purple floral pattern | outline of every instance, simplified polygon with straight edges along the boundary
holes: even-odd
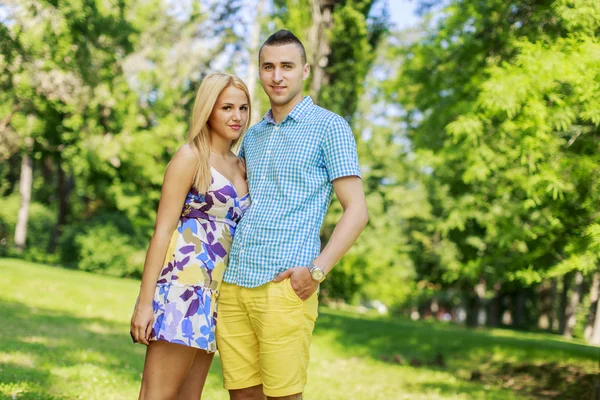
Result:
[[[212,182],[205,195],[193,189],[187,195],[178,225],[172,236],[164,263],[158,279],[153,302],[154,318],[151,340],[162,340],[202,349],[212,353],[216,351],[215,331],[217,319],[217,300],[222,279],[228,260],[228,255],[237,224],[250,205],[249,194],[239,197],[232,183],[215,169],[211,167],[212,175]]]

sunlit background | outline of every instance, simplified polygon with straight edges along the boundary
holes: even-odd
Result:
[[[196,89],[207,72],[222,70],[237,74],[249,84],[257,122],[270,106],[257,78],[256,59],[259,45],[278,28],[292,29],[304,42],[313,73],[303,89],[316,103],[345,117],[356,137],[371,221],[360,238],[323,284],[306,398],[315,399],[355,399],[589,398],[598,392],[600,256],[600,2],[593,0],[233,0],[226,2],[211,0],[4,0],[0,5],[0,313],[0,397],[32,399],[136,398],[144,348],[128,344],[128,323],[154,222],[165,166],[185,138]],[[208,378],[207,399],[224,399],[218,357]],[[325,244],[342,212],[334,199],[321,232]]]

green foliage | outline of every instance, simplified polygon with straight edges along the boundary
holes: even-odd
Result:
[[[10,161],[0,165],[1,191],[5,194],[14,193],[18,188],[20,152],[28,152],[34,160],[33,200],[60,210],[57,231],[64,231],[61,245],[77,247],[60,253],[64,262],[75,266],[80,260],[82,269],[103,271],[120,276],[138,275],[144,261],[135,256],[134,263],[129,256],[146,246],[152,231],[165,167],[185,137],[196,88],[219,54],[227,54],[226,47],[240,39],[233,33],[232,22],[242,3],[233,1],[224,6],[215,3],[206,9],[193,1],[188,9],[174,10],[168,1],[154,0],[141,2],[121,1],[114,3],[95,1],[50,2],[37,0],[27,5],[13,0],[2,6],[7,23],[0,21],[2,44],[0,68],[3,72],[0,93],[0,115],[9,117],[0,121],[0,159]],[[111,224],[97,223],[115,214],[128,223],[128,228],[116,231]],[[38,237],[40,247],[49,248],[49,233],[56,230],[50,225],[46,235]],[[94,244],[107,251],[93,255]],[[64,184],[58,185],[61,172],[65,177]]]
[[[69,225],[61,237],[60,244],[60,258],[65,264],[78,269],[121,277],[140,277],[143,270],[145,254],[145,241],[140,240],[136,241],[135,229],[124,214],[104,214],[94,219],[76,224]]]
[[[26,247],[22,256],[26,259],[43,262],[56,262],[57,258],[47,254],[47,245],[55,223],[55,210],[43,204],[35,202],[30,204],[29,213],[29,223],[27,227],[27,238]],[[6,256],[8,255],[15,256],[14,241],[15,230],[20,206],[20,196],[16,195],[0,198],[0,255]]]
[[[334,2],[332,29],[324,33],[328,38],[331,51],[325,71],[327,75],[326,82],[320,90],[318,104],[344,117],[349,121],[353,118],[361,96],[364,91],[363,83],[366,79],[375,58],[377,48],[387,31],[389,23],[387,19],[387,14],[373,15],[372,10],[377,5],[382,5],[382,0],[343,0]],[[310,8],[304,2],[296,0],[278,0],[273,3],[276,7],[275,29],[288,29],[295,33],[304,43],[308,53],[314,51],[309,40],[309,31],[313,22]],[[305,83],[305,89],[310,88],[310,78]]]
[[[600,194],[598,175],[600,160],[595,137],[598,133],[597,102],[600,43],[597,34],[599,11],[590,1],[516,2],[458,0],[450,3],[439,23],[414,44],[404,50],[390,50],[405,56],[405,63],[395,81],[389,85],[389,99],[402,102],[407,111],[406,122],[418,156],[432,168],[432,175],[423,177],[433,212],[432,218],[415,233],[422,256],[419,268],[423,277],[468,287],[483,279],[488,283],[517,280],[523,285],[530,285],[546,277],[561,276],[575,269],[590,272],[598,266],[598,256],[589,247],[590,242],[584,233],[591,224],[597,223]],[[425,259],[433,260],[433,264],[425,265]]]
[[[87,229],[75,236],[75,246],[79,251],[78,268],[86,271],[97,272],[101,272],[110,275],[124,277],[141,277],[143,267],[144,255],[142,250],[141,258],[138,250],[131,246],[129,236],[122,234],[114,225],[108,224],[91,227]]]
[[[329,33],[332,51],[326,71],[329,76],[328,84],[322,88],[319,98],[322,105],[349,120],[353,118],[359,100],[364,91],[364,83],[370,70],[377,53],[377,47],[387,29],[387,23],[385,16],[369,19],[369,13],[377,1],[346,1],[335,9],[333,16],[333,29]]]

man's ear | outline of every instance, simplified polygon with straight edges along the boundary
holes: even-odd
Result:
[[[308,78],[310,74],[310,66],[307,62],[304,66],[303,71],[303,80],[309,79]]]

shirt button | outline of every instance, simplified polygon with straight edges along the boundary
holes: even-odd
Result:
[[[262,174],[261,179],[265,179],[266,177],[267,176],[263,175]]]
[[[266,154],[270,154],[271,152],[272,151],[268,150],[267,149]]]
[[[273,128],[277,131],[280,129],[278,128],[280,127],[276,126]]]

